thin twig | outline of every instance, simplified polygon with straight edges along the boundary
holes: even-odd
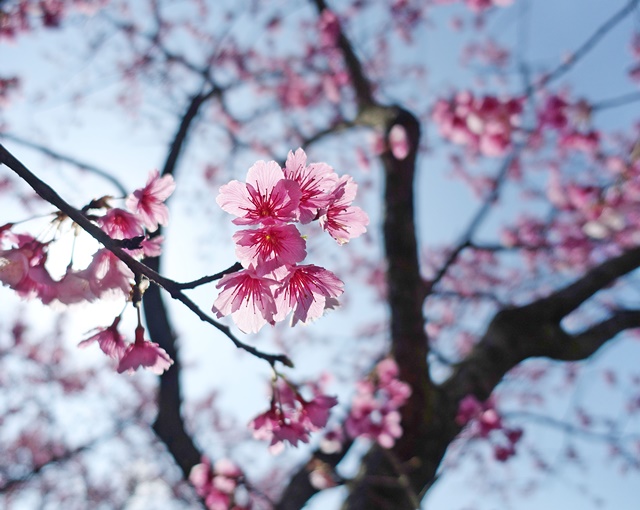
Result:
[[[571,56],[554,70],[545,76],[538,85],[539,87],[546,86],[551,82],[557,79],[567,72],[595,47],[600,40],[620,22],[637,7],[639,0],[630,0],[626,5],[601,25]]]

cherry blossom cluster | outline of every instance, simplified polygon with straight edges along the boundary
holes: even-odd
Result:
[[[469,148],[472,152],[490,156],[500,156],[506,153],[512,143],[513,132],[518,128],[522,109],[522,100],[515,98],[501,100],[494,96],[475,97],[470,91],[456,93],[453,98],[449,100],[439,99],[432,110],[432,118],[439,128],[440,134],[449,141]]]
[[[538,113],[538,129],[551,128],[559,133],[558,145],[560,149],[581,151],[594,156],[599,149],[600,141],[600,136],[598,132],[588,127],[591,115],[591,106],[584,99],[571,103],[560,95],[552,94],[547,97],[542,108]]]
[[[119,292],[128,297],[132,288],[133,274],[127,266],[105,248],[98,250],[87,267],[80,270],[69,264],[64,275],[59,279],[54,279],[49,272],[47,265],[48,251],[54,240],[43,242],[28,234],[12,232],[13,223],[0,227],[0,247],[9,246],[0,250],[0,282],[16,291],[22,297],[40,299],[45,305],[55,301],[68,305],[83,302],[94,301],[114,292]],[[162,237],[149,238],[145,232],[157,230],[159,224],[166,224],[168,220],[168,209],[163,202],[174,191],[175,185],[171,176],[159,177],[158,171],[152,171],[146,186],[135,191],[125,200],[128,210],[111,206],[110,196],[93,201],[83,209],[84,213],[105,231],[113,239],[122,241],[125,248],[135,258],[160,255]],[[58,213],[52,222],[59,226],[68,218]]]
[[[322,394],[320,388],[316,385],[311,385],[312,398],[308,400],[301,395],[299,387],[280,376],[272,384],[272,395],[270,409],[259,415],[250,422],[249,427],[253,432],[254,439],[270,441],[269,451],[275,455],[283,450],[285,441],[296,447],[299,442],[308,443],[310,433],[317,431],[325,427],[329,418],[331,408],[337,404],[337,398]]]
[[[193,466],[188,479],[195,488],[197,493],[203,500],[208,510],[250,510],[252,505],[245,493],[241,495],[238,490],[241,486],[245,476],[238,466],[229,459],[220,459],[212,466],[208,458],[203,458],[201,463]],[[237,500],[242,498],[248,501],[240,504]]]
[[[144,282],[134,282],[134,274],[126,265],[106,248],[101,248],[93,254],[91,261],[85,269],[77,269],[70,261],[63,276],[57,280],[50,274],[47,262],[50,247],[56,238],[43,242],[28,234],[12,232],[13,223],[0,228],[0,282],[9,287],[25,298],[37,298],[45,304],[56,302],[67,305],[94,301],[113,294],[122,296],[128,300],[144,292]],[[171,176],[160,177],[158,171],[152,171],[145,186],[136,190],[125,199],[126,209],[111,206],[112,197],[104,197],[93,201],[82,209],[83,213],[93,221],[113,239],[122,241],[123,248],[133,257],[158,256],[161,251],[162,236],[149,237],[149,233],[168,223],[168,210],[164,202],[174,190],[175,184]],[[96,333],[80,344],[84,346],[96,342],[108,356],[118,361],[118,372],[133,372],[139,367],[149,368],[153,373],[161,373],[173,363],[167,353],[156,344],[145,339],[138,309],[138,325],[136,329],[134,342],[127,344],[118,330],[120,317],[116,318],[110,327],[99,328]],[[60,228],[61,224],[69,219],[61,213],[54,216],[53,224]]]
[[[326,309],[334,308],[338,303],[336,298],[343,293],[343,284],[331,271],[312,264],[299,265],[306,257],[306,241],[294,223],[307,224],[317,219],[323,230],[339,243],[343,244],[365,232],[369,217],[359,208],[351,205],[356,195],[357,186],[349,175],[340,177],[325,163],[307,164],[307,156],[302,149],[289,153],[284,169],[274,161],[259,161],[250,168],[245,182],[234,180],[220,188],[217,202],[223,210],[237,217],[232,223],[251,227],[234,233],[235,252],[244,269],[224,276],[217,285],[221,290],[212,308],[218,318],[230,315],[243,332],[257,332],[267,323],[273,324],[283,320],[292,312],[292,324],[309,322],[320,317]]]
[[[399,371],[396,363],[392,358],[387,358],[378,363],[370,377],[357,383],[356,394],[353,398],[349,415],[345,423],[346,432],[351,438],[362,437],[377,441],[383,448],[392,448],[396,440],[402,436],[401,417],[399,410],[406,402],[411,394],[411,387],[398,379]]]
[[[504,425],[501,417],[491,400],[484,403],[479,402],[473,395],[468,395],[460,401],[456,421],[461,426],[468,425],[467,432],[471,437],[488,439],[492,442],[494,457],[499,461],[504,462],[517,453],[514,448],[524,433],[521,428],[509,428]]]

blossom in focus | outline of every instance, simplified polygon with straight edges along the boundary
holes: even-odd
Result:
[[[169,213],[167,206],[163,203],[173,192],[176,186],[172,176],[168,175],[160,177],[158,170],[154,170],[150,172],[146,185],[143,188],[137,189],[127,197],[126,204],[129,209],[138,216],[143,225],[150,231],[155,231],[159,225],[168,225]]]
[[[267,322],[272,323],[276,309],[270,286],[275,285],[276,281],[259,276],[252,267],[238,272],[225,275],[218,283],[216,287],[222,289],[211,310],[220,318],[231,314],[234,321],[243,332],[258,332]]]
[[[343,282],[336,277],[332,272],[316,265],[304,265],[290,268],[290,272],[284,279],[281,286],[275,292],[275,301],[277,312],[273,319],[277,321],[283,320],[293,310],[292,326],[299,322],[305,324],[320,317],[326,309],[335,307],[337,297],[343,293]]]
[[[266,274],[283,265],[292,265],[303,260],[306,256],[306,243],[295,226],[290,224],[284,225],[270,225],[262,228],[238,231],[233,237],[236,247],[236,254],[239,260],[245,268],[251,266],[255,267],[260,274]]]
[[[360,236],[366,231],[366,227],[369,223],[369,219],[366,213],[358,207],[350,205],[356,196],[357,186],[349,175],[344,175],[337,183],[330,195],[330,204],[323,215],[320,218],[321,227],[329,233],[339,244],[343,244],[347,242],[352,238]]]
[[[300,186],[294,181],[285,178],[283,171],[275,161],[258,161],[249,169],[245,184],[235,180],[221,187],[216,201],[223,210],[238,217],[233,222],[238,225],[248,225],[285,223],[296,220],[298,215],[298,208],[301,196]]]
[[[309,223],[318,217],[318,212],[329,205],[330,198],[329,193],[334,187],[338,179],[337,175],[330,166],[325,163],[314,163],[307,165],[307,157],[304,151],[299,148],[295,152],[289,151],[284,170],[285,178],[298,182],[301,192],[299,208],[299,221],[303,224]]]
[[[147,369],[156,374],[160,375],[172,365],[173,361],[166,352],[157,344],[149,341],[144,338],[145,329],[139,325],[135,331],[135,341],[127,347],[119,362],[117,369],[118,373],[126,372],[131,373],[135,372],[140,367]]]

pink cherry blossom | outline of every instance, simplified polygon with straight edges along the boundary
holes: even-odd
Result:
[[[127,198],[126,203],[127,207],[139,217],[143,225],[151,231],[155,231],[159,225],[167,225],[169,217],[168,207],[163,203],[173,192],[175,188],[175,183],[171,175],[166,175],[161,178],[157,169],[150,172],[146,185],[143,188],[137,189]]]
[[[145,329],[139,325],[135,331],[135,342],[129,345],[120,359],[117,369],[118,373],[128,372],[133,373],[140,367],[145,368],[158,375],[160,375],[172,365],[173,361],[166,352],[157,344],[149,341],[144,338]]]
[[[391,448],[394,444],[396,439],[402,436],[401,415],[397,410],[405,404],[411,393],[411,387],[398,379],[398,367],[393,359],[385,359],[378,364],[370,377],[356,384],[357,392],[353,398],[349,415],[345,423],[345,430],[351,438],[362,437],[373,439],[385,448]]]
[[[14,248],[7,250],[0,250],[0,282],[14,289],[19,285],[28,274],[29,268],[29,259],[21,249]]]
[[[235,500],[235,495],[235,491],[238,486],[239,480],[243,477],[243,473],[233,462],[228,459],[221,459],[215,463],[213,469],[210,462],[207,458],[203,457],[201,463],[194,466],[191,470],[189,476],[189,480],[196,490],[197,494],[205,500],[207,510],[248,510],[248,506],[240,506],[234,501],[234,506],[231,507],[232,500]]]
[[[343,293],[343,283],[331,272],[321,267],[313,265],[293,266],[289,274],[283,281],[281,286],[275,293],[276,312],[274,319],[278,321],[282,320],[293,310],[292,325],[301,322],[305,324],[323,315],[325,308],[333,308],[336,304],[336,298]]]
[[[338,401],[336,397],[324,395],[318,395],[310,401],[302,403],[302,413],[308,428],[312,430],[323,429],[326,425],[329,418],[331,408],[337,405]]]
[[[309,437],[308,432],[301,423],[297,422],[292,414],[284,411],[280,408],[274,402],[269,410],[259,415],[249,423],[249,428],[253,431],[253,435],[255,439],[271,441],[269,449],[272,454],[276,454],[281,452],[284,446],[284,441],[288,442],[295,447],[300,442],[309,443]]]
[[[357,237],[366,232],[366,226],[370,222],[367,215],[361,208],[350,205],[356,195],[357,187],[350,176],[344,175],[338,182],[330,195],[330,204],[323,215],[320,218],[320,223],[323,229],[327,231],[339,244],[343,244],[347,242],[352,238]]]
[[[60,303],[69,305],[84,302],[89,302],[94,301],[98,297],[93,291],[91,283],[85,271],[76,271],[68,268],[64,276],[55,284],[56,298]]]
[[[248,171],[246,184],[235,180],[221,187],[216,201],[224,211],[239,217],[232,222],[239,225],[248,225],[285,223],[296,220],[298,216],[298,208],[301,196],[300,186],[294,181],[285,178],[283,171],[275,161],[258,161]]]
[[[306,243],[294,225],[288,224],[286,225],[272,225],[256,229],[238,231],[233,237],[236,247],[236,255],[244,267],[254,266],[261,275],[268,273],[284,265],[292,265],[303,260],[306,256]]]
[[[253,436],[257,439],[270,441],[270,451],[274,454],[279,453],[284,446],[285,441],[296,447],[299,441],[307,443],[309,440],[309,434],[326,426],[331,408],[337,404],[337,398],[319,393],[318,388],[314,388],[315,397],[307,402],[298,392],[297,386],[292,385],[283,379],[279,379],[272,387],[273,392],[270,409],[256,417],[250,422],[249,427],[253,432]]]
[[[272,323],[276,308],[272,294],[271,287],[277,283],[273,280],[259,276],[252,267],[238,272],[226,275],[217,283],[217,288],[222,288],[211,310],[220,318],[230,314],[238,327],[245,333],[258,332],[267,322]]]
[[[79,343],[79,347],[84,348],[97,341],[101,350],[110,357],[119,360],[123,355],[127,347],[122,336],[118,330],[118,325],[121,319],[119,315],[108,328],[99,328],[97,333]]]
[[[129,212],[119,208],[113,208],[108,210],[106,214],[97,220],[102,229],[114,239],[130,239],[144,235],[144,231],[137,217]]]
[[[86,278],[90,283],[92,292],[97,296],[101,296],[110,291],[121,291],[125,296],[129,295],[131,288],[131,283],[134,277],[133,273],[124,263],[108,250],[104,248],[97,251],[88,267],[83,272]]]
[[[284,170],[285,177],[298,183],[301,191],[299,221],[303,224],[309,223],[318,217],[318,212],[329,204],[330,198],[329,193],[334,187],[338,179],[337,175],[330,166],[324,163],[313,163],[307,166],[307,157],[304,151],[300,148],[294,152],[289,151]]]

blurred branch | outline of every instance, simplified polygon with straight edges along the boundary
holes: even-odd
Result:
[[[341,25],[339,27],[337,45],[342,54],[355,91],[359,112],[370,106],[375,104],[373,98],[371,85],[369,81],[366,77],[361,63],[355,52],[351,43],[345,34]],[[324,0],[312,0],[316,7],[319,13],[330,9]]]
[[[6,133],[0,133],[0,137],[13,142],[37,151],[52,159],[73,165],[81,169],[97,175],[110,182],[118,190],[122,197],[126,197],[128,193],[124,185],[109,172],[105,170],[79,160],[67,155],[62,154],[42,145],[34,143],[17,136],[4,132]]]
[[[559,352],[551,357],[561,360],[568,361],[584,360],[592,355],[610,339],[614,337],[619,333],[629,329],[640,328],[640,310],[618,310],[612,316],[605,320],[578,334],[572,336],[559,347]]]
[[[600,101],[592,104],[591,107],[593,111],[597,111],[626,105],[635,102],[640,101],[640,92],[634,92],[630,93],[605,100]]]
[[[505,180],[506,175],[511,165],[521,150],[521,145],[516,145],[506,157],[501,166],[495,179],[495,185],[471,220],[468,226],[445,261],[432,279],[427,283],[426,294],[428,295],[442,279],[446,274],[449,269],[457,260],[462,251],[470,246],[474,235],[495,204],[499,197],[501,187]]]
[[[480,400],[485,400],[508,371],[524,360],[533,357],[545,357],[561,360],[581,360],[589,357],[621,331],[640,326],[640,312],[633,310],[619,310],[608,319],[575,336],[568,335],[560,325],[561,320],[585,302],[597,292],[606,288],[619,278],[640,267],[640,248],[635,248],[595,266],[575,282],[545,297],[521,307],[503,309],[496,314],[489,325],[485,334],[466,359],[458,365],[451,378],[442,385],[442,389],[455,404],[468,394],[473,394]]]
[[[636,8],[640,0],[630,0],[623,8],[618,11],[606,21],[564,62],[551,72],[544,77],[539,84],[539,86],[545,86],[565,74],[595,47],[601,39]]]

